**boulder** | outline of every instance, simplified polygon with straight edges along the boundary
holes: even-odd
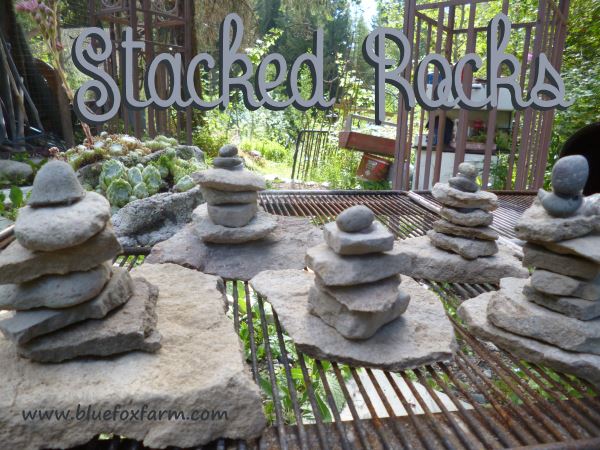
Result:
[[[30,165],[23,162],[1,159],[0,160],[0,186],[4,184],[5,185],[21,184],[30,180],[33,175],[33,171]]]
[[[529,243],[523,247],[523,265],[527,267],[533,267],[547,270],[569,276],[573,276],[588,280],[596,278],[600,273],[600,265],[576,256],[564,255],[550,251],[543,247]]]
[[[448,221],[442,219],[434,222],[433,224],[433,228],[436,232],[454,236],[470,238],[472,239],[489,240],[493,241],[499,238],[498,232],[488,227],[466,227],[454,224]]]
[[[430,230],[427,234],[433,245],[438,248],[453,252],[468,260],[474,260],[480,257],[484,257],[491,256],[498,253],[498,247],[495,241],[474,239],[465,238],[449,235],[432,230]]]
[[[446,206],[461,208],[478,208],[487,211],[491,211],[497,209],[497,196],[490,192],[484,191],[480,191],[473,193],[461,191],[450,186],[446,183],[436,183],[432,189],[432,193],[435,199]]]
[[[104,359],[73,360],[58,364],[35,364],[17,356],[12,343],[0,339],[0,360],[2,364],[2,383],[0,387],[0,426],[3,446],[14,449],[32,450],[42,448],[69,448],[86,443],[99,433],[109,433],[141,441],[145,447],[156,448],[176,447],[183,448],[202,446],[219,438],[251,440],[260,436],[266,424],[262,406],[260,389],[253,381],[245,361],[242,347],[231,320],[225,314],[225,295],[222,282],[218,278],[173,265],[158,265],[144,264],[133,271],[133,276],[144,278],[159,289],[159,298],[157,302],[158,330],[162,336],[162,347],[157,353],[133,352]],[[24,422],[21,411],[54,408],[75,413],[78,404],[82,410],[105,411],[118,411],[116,420],[81,420],[65,421],[58,426],[55,421],[35,420]],[[169,409],[176,415],[182,414],[186,420],[158,420],[158,412]],[[121,421],[120,413],[136,411],[141,420],[132,420],[130,413]]]
[[[155,308],[158,295],[158,289],[143,279],[139,278],[134,280],[133,294],[128,302],[112,311],[103,319],[91,319],[37,338],[17,347],[18,354],[36,362],[55,363],[79,357],[101,357],[135,351],[156,352],[160,347],[161,335],[156,330],[157,317]]]
[[[9,339],[18,344],[23,344],[38,336],[44,335],[81,321],[88,319],[99,319],[105,317],[109,311],[125,303],[131,297],[133,286],[129,274],[123,269],[114,268],[112,277],[98,296],[91,300],[69,308],[57,309],[48,309],[44,308],[27,311],[19,311],[15,313],[0,313],[0,331]]]
[[[347,232],[340,230],[335,222],[331,222],[324,226],[323,233],[325,241],[332,250],[341,255],[361,255],[388,251],[393,248],[394,240],[394,235],[384,226],[378,222],[374,222],[368,227],[360,232]]]
[[[237,228],[246,226],[255,216],[258,210],[258,207],[256,203],[247,203],[243,204],[213,205],[207,203],[207,210],[210,220],[216,225],[232,228]]]
[[[475,209],[466,213],[451,207],[442,206],[440,210],[440,216],[448,221],[457,225],[469,227],[488,226],[492,224],[493,220],[493,215],[486,211],[479,209]]]
[[[27,204],[33,207],[39,207],[59,205],[68,205],[83,199],[86,193],[79,182],[75,173],[69,164],[63,161],[55,160],[46,163],[38,172],[34,180],[33,187],[29,198]]]
[[[549,309],[582,321],[591,320],[600,317],[600,301],[593,301],[583,300],[575,297],[557,296],[545,294],[535,289],[528,284],[523,287],[523,293],[528,300]]]
[[[310,289],[314,282],[314,275],[302,270],[264,271],[249,281],[253,288],[270,302],[277,314],[282,326],[297,346],[298,350],[314,358],[393,371],[409,369],[436,362],[449,360],[456,348],[453,328],[447,317],[442,304],[437,296],[411,279],[406,279],[402,286],[403,291],[411,298],[408,308],[402,316],[379,329],[377,333],[369,339],[358,341],[346,339],[333,328],[309,311],[308,297]]]
[[[88,192],[83,199],[73,204],[64,206],[50,206],[42,208],[34,208],[28,205],[20,209],[15,225],[15,236],[22,246],[31,250],[48,251],[54,251],[76,246],[86,241],[104,229],[110,218],[110,204],[103,196],[94,192]]]
[[[192,175],[194,181],[203,186],[219,190],[239,192],[240,191],[258,191],[266,189],[266,183],[263,177],[247,170],[239,171],[232,171],[224,169],[215,168],[198,172]]]
[[[49,274],[63,275],[71,272],[89,270],[105,261],[109,260],[121,253],[122,249],[114,234],[112,227],[109,222],[103,230],[88,240],[76,246],[51,252],[32,251],[24,247],[15,239],[7,248],[0,252],[0,285],[10,283],[24,283]]]
[[[121,244],[128,247],[143,246],[152,246],[171,237],[188,223],[191,219],[193,210],[204,200],[197,186],[185,192],[179,193],[160,193],[144,199],[139,199],[127,204],[113,215],[112,220],[115,231]]]
[[[374,214],[372,210],[364,205],[356,205],[345,210],[338,215],[336,219],[336,223],[340,230],[349,233],[353,233],[363,231],[370,227],[374,220]]]
[[[560,274],[540,269],[536,269],[531,276],[531,286],[539,291],[550,295],[575,297],[591,301],[600,300],[600,276],[590,281],[586,281]]]
[[[395,244],[391,251],[373,254],[350,256],[342,256],[337,254],[324,243],[310,248],[306,252],[306,265],[318,275],[326,286],[348,286],[365,283],[369,283],[387,278],[407,270],[410,259],[402,255]]]
[[[233,204],[254,203],[258,202],[258,193],[255,191],[245,191],[235,192],[223,191],[200,186],[200,190],[205,200],[208,204],[215,205]]]
[[[96,297],[102,290],[112,275],[110,263],[105,263],[86,271],[71,272],[65,275],[46,275],[29,282],[20,284],[8,284],[0,285],[0,309],[21,311],[36,308],[54,308],[58,309],[72,307]]]

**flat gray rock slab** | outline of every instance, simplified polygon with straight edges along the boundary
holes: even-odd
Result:
[[[93,298],[101,292],[111,276],[111,263],[107,262],[87,271],[74,272],[64,275],[47,275],[26,283],[0,285],[0,309],[11,310],[27,310],[35,308],[67,308],[77,305]]]
[[[557,242],[547,243],[542,244],[551,251],[562,254],[579,256],[589,260],[597,264],[600,264],[600,234],[591,234],[586,236]]]
[[[479,227],[468,227],[457,225],[442,219],[434,222],[433,225],[433,229],[438,232],[461,237],[465,237],[474,239],[489,240],[497,240],[499,236],[498,232],[487,226]]]
[[[595,319],[600,317],[600,301],[589,301],[573,297],[557,296],[545,294],[526,284],[523,291],[528,300],[547,308],[560,313],[583,321]]]
[[[392,250],[394,241],[394,235],[385,227],[380,222],[375,222],[361,232],[345,232],[338,228],[336,222],[330,222],[324,226],[323,233],[325,241],[332,250],[341,255],[360,255],[387,251]]]
[[[395,242],[393,249],[387,252],[363,255],[347,256],[338,255],[325,244],[317,245],[306,250],[306,266],[313,270],[327,286],[348,286],[373,282],[399,274],[406,270],[410,261],[399,252]]]
[[[432,194],[437,201],[447,206],[459,208],[478,208],[487,211],[491,211],[497,209],[498,205],[496,195],[487,191],[480,191],[472,193],[461,191],[450,186],[446,183],[436,183],[432,190]]]
[[[238,192],[243,191],[258,191],[266,189],[266,183],[264,178],[257,174],[247,170],[235,170],[235,171],[217,168],[196,172],[193,177],[195,181],[203,187],[226,191]]]
[[[600,354],[600,320],[581,321],[550,310],[535,303],[528,301],[522,291],[525,283],[522,279],[509,278],[504,280],[498,293],[490,299],[488,309],[488,320],[497,327],[516,334],[541,341],[561,348],[568,351],[586,353]]]
[[[593,279],[600,275],[600,265],[589,260],[575,256],[558,254],[538,245],[527,243],[523,248],[523,265],[527,267],[532,267],[549,270],[556,273],[560,273],[564,275],[577,277],[589,280]]]
[[[596,277],[594,280],[586,281],[540,269],[536,269],[531,276],[531,285],[536,289],[540,291],[551,295],[577,297],[585,300],[596,301],[600,301],[600,277]]]
[[[48,362],[55,363],[79,357],[99,357],[135,351],[156,352],[160,347],[161,335],[156,330],[157,319],[156,310],[156,304],[158,296],[158,289],[141,278],[136,278],[134,282],[133,294],[128,302],[123,306],[112,311],[104,319],[91,319],[34,339],[21,346],[17,346],[17,350],[20,355],[38,362]]]
[[[133,286],[130,276],[124,269],[114,268],[112,277],[99,295],[93,299],[86,302],[69,308],[59,309],[50,309],[44,308],[27,311],[19,311],[15,313],[0,313],[0,331],[9,339],[18,344],[23,344],[38,336],[44,335],[81,321],[88,319],[99,319],[105,317],[108,312],[123,304],[131,297]]]
[[[85,271],[97,266],[103,262],[111,259],[122,252],[122,248],[117,239],[109,222],[102,231],[80,245],[52,252],[33,251],[23,247],[16,239],[8,247],[0,252],[0,284],[17,283],[24,283],[45,275],[54,274],[65,274],[75,271]]]
[[[468,212],[463,212],[451,207],[442,206],[440,210],[440,216],[449,221],[457,225],[472,227],[475,226],[488,226],[492,224],[494,215],[484,210],[478,209]]]
[[[429,230],[427,234],[433,245],[441,249],[456,253],[465,259],[469,260],[473,260],[477,258],[491,256],[498,253],[498,247],[496,242],[492,240],[471,239],[438,232],[434,230]]]
[[[498,293],[496,291],[482,294],[476,297],[463,302],[458,309],[458,315],[473,334],[482,339],[490,341],[519,358],[537,364],[549,367],[561,372],[573,374],[587,380],[600,388],[600,356],[591,354],[570,352],[542,342],[505,331],[493,325],[487,318],[487,310],[490,299]]]
[[[275,230],[264,239],[232,245],[205,243],[197,236],[194,223],[189,225],[170,239],[155,246],[146,261],[152,263],[174,263],[203,272],[220,276],[225,279],[248,280],[263,270],[291,268],[296,269],[303,269],[305,265],[305,256],[306,248],[316,245],[322,241],[322,232],[305,218],[281,216],[271,216],[276,224]]]
[[[432,245],[427,235],[396,242],[399,250],[409,261],[402,273],[411,277],[438,281],[468,283],[489,283],[498,284],[501,278],[508,277],[528,278],[529,273],[514,254],[512,249],[500,243],[498,247],[499,251],[495,255],[474,260],[467,260],[457,254],[439,249]]]
[[[257,191],[246,191],[232,192],[213,189],[206,187],[200,187],[200,190],[206,202],[213,205],[232,204],[255,203],[258,201],[258,195]]]
[[[215,224],[209,216],[206,204],[203,204],[194,210],[192,223],[196,234],[199,238],[205,242],[219,244],[239,244],[248,242],[261,240],[272,233],[276,228],[278,223],[274,216],[261,210],[250,221],[247,225],[237,228],[232,228],[221,225]]]
[[[315,358],[347,363],[354,366],[364,366],[393,371],[409,369],[436,362],[449,360],[456,348],[453,328],[438,297],[412,280],[405,279],[401,288],[411,299],[407,311],[399,318],[381,328],[372,338],[361,341],[347,340],[333,328],[309,312],[308,295],[314,280],[314,275],[302,270],[264,271],[250,281],[252,287],[269,301],[275,310],[282,325],[301,352]]]
[[[94,192],[87,192],[83,199],[73,204],[65,206],[51,206],[40,208],[35,208],[28,206],[21,208],[15,224],[15,236],[21,245],[31,250],[48,251],[54,251],[75,246],[83,243],[104,229],[110,218],[110,206],[107,200],[101,195]]]
[[[153,448],[201,446],[218,438],[251,439],[260,435],[266,423],[262,408],[260,391],[253,381],[245,363],[241,344],[231,321],[225,314],[225,298],[222,282],[217,278],[173,265],[143,265],[132,272],[133,277],[143,277],[160,290],[157,305],[158,329],[162,336],[162,348],[156,353],[134,352],[106,359],[75,360],[53,365],[33,363],[17,356],[13,344],[0,339],[0,360],[2,364],[2,382],[0,386],[0,431],[3,446],[14,449],[35,450],[42,448],[68,448],[85,443],[99,433],[111,433],[142,441],[145,446]],[[85,409],[89,404],[94,411],[112,410],[118,405],[124,410],[145,410],[145,420],[65,421],[58,426],[55,421],[23,421],[21,411],[52,408],[72,411],[73,416],[78,403]],[[160,410],[181,411],[187,419],[196,410],[199,416],[208,410],[208,420],[148,420],[150,410],[157,416]]]
[[[581,237],[587,235],[595,230],[600,232],[600,216],[588,216],[580,214],[564,218],[553,217],[546,211],[537,198],[530,207],[526,210],[518,221],[515,226],[515,232],[518,238],[523,240],[542,243],[551,242],[556,242]]]

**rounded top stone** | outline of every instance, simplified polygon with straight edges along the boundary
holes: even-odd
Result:
[[[68,163],[62,161],[54,160],[45,164],[38,172],[34,180],[30,198],[27,202],[29,206],[38,207],[71,204],[80,200],[85,196],[85,192],[78,180],[76,174]]]
[[[476,179],[477,177],[477,171],[476,167],[472,164],[467,162],[463,162],[459,164],[458,169],[458,174],[462,175],[471,179]]]
[[[345,210],[339,214],[336,220],[336,224],[340,230],[351,233],[363,231],[371,226],[375,217],[373,211],[369,208],[363,205],[356,205]]]
[[[589,166],[586,158],[581,155],[571,155],[559,159],[554,166],[552,173],[552,187],[555,193],[572,196],[580,195],[585,185],[589,175]]]
[[[219,156],[222,157],[234,157],[238,155],[238,147],[233,144],[227,144],[223,146],[222,146],[219,151]]]

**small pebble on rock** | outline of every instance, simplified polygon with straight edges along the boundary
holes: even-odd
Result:
[[[586,157],[579,155],[571,155],[559,159],[554,166],[552,173],[552,186],[555,193],[565,196],[573,196],[580,195],[587,181],[589,174],[589,167]]]
[[[234,157],[238,155],[238,147],[233,144],[227,144],[223,146],[222,146],[219,151],[219,156],[224,158],[229,157]]]
[[[56,160],[47,163],[40,169],[34,180],[33,187],[28,202],[28,206],[37,207],[70,204],[80,200],[85,196],[85,192],[78,180],[76,174],[68,163]]]
[[[337,216],[336,223],[340,230],[351,233],[362,231],[370,227],[374,220],[374,214],[372,210],[363,205],[357,205],[347,209]]]

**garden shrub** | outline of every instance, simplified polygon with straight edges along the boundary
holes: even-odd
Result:
[[[287,162],[291,161],[291,152],[282,145],[274,141],[263,139],[243,139],[239,146],[240,150],[247,152],[253,151],[254,150],[260,152],[265,159],[276,162]]]

